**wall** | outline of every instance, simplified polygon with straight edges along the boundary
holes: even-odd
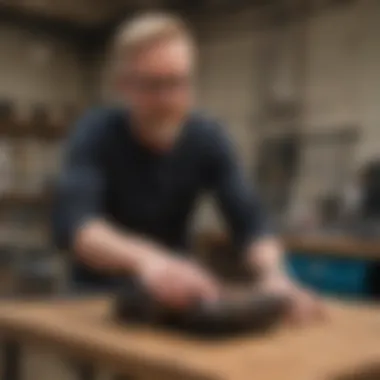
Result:
[[[85,94],[83,80],[83,66],[80,54],[73,44],[46,34],[31,32],[15,26],[0,25],[0,48],[2,53],[0,63],[0,97],[6,97],[14,100],[22,113],[27,113],[30,105],[41,102],[55,109],[68,103],[81,104],[85,103]]]
[[[70,105],[81,107],[86,105],[85,68],[81,54],[72,42],[47,34],[33,31],[5,23],[0,26],[0,98],[10,99],[15,105],[17,117],[21,119],[28,118],[34,105],[40,104],[45,105],[55,120],[61,118],[65,106]],[[9,180],[3,181],[2,190],[20,193],[38,192],[46,176],[55,173],[59,165],[61,154],[61,144],[42,142],[37,139],[24,139],[15,141],[3,137],[0,142],[0,148],[4,156],[10,158],[3,157],[3,171],[10,174],[6,176]],[[9,163],[4,165],[4,159]]]
[[[380,63],[380,50],[379,46],[380,36],[380,3],[375,0],[365,0],[361,12],[362,16],[361,23],[363,27],[363,33],[358,48],[358,61],[357,66],[356,77],[358,92],[358,105],[360,121],[362,125],[362,143],[356,153],[356,158],[358,163],[362,162],[369,158],[380,155],[380,109],[379,105],[380,93],[380,77],[379,73]]]
[[[378,45],[380,34],[380,3],[372,0],[362,0],[345,9],[340,9],[330,13],[324,13],[311,19],[309,26],[309,37],[310,41],[309,56],[309,71],[306,95],[307,100],[306,119],[307,127],[312,129],[321,128],[348,123],[354,123],[361,126],[362,143],[357,153],[357,160],[360,161],[376,153],[378,149],[371,142],[376,135],[376,121],[379,122],[380,112],[377,106],[379,95],[379,74],[380,52]]]
[[[359,0],[348,5],[322,10],[301,22],[293,23],[279,34],[280,43],[273,59],[276,63],[269,86],[274,94],[281,99],[288,97],[301,96],[304,108],[301,116],[302,126],[306,132],[313,132],[338,129],[347,125],[357,126],[359,133],[359,142],[347,159],[351,175],[367,160],[379,155],[380,145],[380,110],[378,103],[380,96],[380,50],[377,45],[380,38],[380,2],[373,0]],[[200,77],[201,81],[200,103],[227,122],[234,138],[239,146],[239,152],[249,171],[255,161],[258,141],[258,126],[264,88],[260,84],[260,77],[266,73],[259,59],[275,32],[264,27],[260,21],[263,15],[256,11],[245,11],[241,15],[229,16],[200,25],[201,64]],[[310,169],[312,162],[319,161],[325,156],[323,152],[305,148],[302,153],[303,161],[294,191],[294,208],[309,203],[319,192],[331,190],[343,183],[329,183],[327,176],[312,181]],[[306,43],[304,80],[301,87],[292,70],[292,50],[300,36]],[[205,211],[201,219],[204,224],[215,224],[216,220],[210,211]],[[332,163],[326,162],[325,167]]]
[[[263,104],[263,92],[269,88],[263,87],[263,78],[269,69],[262,58],[276,38],[281,42],[272,58],[273,67],[272,78],[267,84],[273,93],[281,99],[291,98],[301,93],[305,108],[302,117],[302,126],[309,131],[338,128],[346,124],[354,124],[360,128],[360,142],[351,158],[353,170],[367,159],[379,153],[380,111],[377,104],[380,94],[380,78],[378,72],[380,65],[380,50],[378,44],[380,33],[380,3],[375,0],[360,0],[348,6],[320,12],[302,22],[294,23],[286,29],[278,30],[269,29],[262,10],[248,10],[226,16],[196,21],[194,25],[200,44],[199,94],[199,106],[223,120],[230,130],[246,170],[250,175],[256,159],[257,145],[260,140],[260,114]],[[90,69],[80,53],[72,43],[43,34],[33,34],[13,26],[1,25],[0,30],[0,46],[2,53],[0,63],[0,95],[14,99],[21,115],[27,115],[31,103],[45,103],[57,111],[63,103],[84,104],[88,99],[95,100],[108,93],[104,81],[98,86],[96,77],[101,76],[103,53],[96,56],[94,68]],[[297,39],[301,32],[307,44],[305,80],[300,88],[292,67]],[[312,154],[306,150],[303,152],[304,166],[300,168],[299,179],[295,191],[296,203],[301,199],[308,201],[312,195],[310,182],[306,175]],[[207,206],[201,219],[208,223],[216,223]],[[45,44],[51,49],[46,62],[44,48]],[[36,48],[39,53],[33,57]],[[39,146],[30,149],[39,150]]]
[[[305,97],[304,128],[311,132],[337,129],[346,125],[352,125],[358,128],[359,140],[352,152],[347,154],[346,163],[348,169],[346,177],[334,169],[334,153],[331,149],[319,150],[305,149],[303,153],[303,165],[300,169],[300,173],[294,199],[295,207],[306,205],[320,193],[328,191],[341,191],[350,178],[354,177],[359,167],[369,160],[379,156],[380,147],[379,132],[380,112],[377,105],[379,98],[379,72],[380,56],[378,46],[380,35],[379,21],[380,17],[380,3],[372,0],[355,1],[349,6],[314,15],[309,21],[307,32],[309,42],[307,74],[304,90]],[[322,169],[322,177],[313,173],[314,163]]]
[[[199,21],[195,26],[198,35],[199,51],[198,96],[198,106],[211,115],[220,119],[228,129],[230,134],[233,138],[244,167],[248,174],[252,168],[255,139],[254,129],[255,123],[255,106],[258,102],[258,66],[259,62],[257,58],[260,51],[262,40],[260,32],[254,33],[254,27],[258,15],[256,11],[249,11],[218,19]],[[206,197],[200,200],[199,211],[196,216],[194,226],[200,229],[211,226],[220,227],[222,223],[212,198]]]
[[[76,23],[81,23],[88,26],[92,26],[108,22],[109,19],[115,16],[118,12],[122,12],[125,7],[125,2],[121,0],[114,0],[109,2],[105,1],[81,0],[50,1],[32,0],[22,1],[6,0],[2,0],[2,3],[8,7],[6,8],[12,8],[33,14],[41,15],[54,18],[58,20],[64,20]]]

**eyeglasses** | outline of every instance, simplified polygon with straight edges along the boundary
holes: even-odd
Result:
[[[178,76],[154,78],[155,77],[146,77],[132,76],[125,79],[126,83],[139,91],[150,94],[155,93],[179,91],[186,89],[190,86],[191,82],[191,78],[187,76]]]

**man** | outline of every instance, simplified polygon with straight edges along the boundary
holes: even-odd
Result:
[[[187,248],[186,233],[197,197],[202,191],[209,190],[215,195],[242,252],[242,257],[252,269],[261,272],[261,286],[286,292],[294,298],[294,316],[303,321],[319,317],[320,307],[315,299],[290,281],[282,267],[282,249],[280,243],[270,235],[260,204],[246,185],[241,173],[232,147],[222,128],[214,121],[191,112],[192,102],[192,80],[196,51],[192,38],[182,21],[171,15],[156,14],[140,17],[120,29],[113,48],[113,66],[117,87],[124,103],[129,105],[123,109],[94,110],[79,121],[69,142],[68,157],[59,186],[55,229],[59,246],[74,251],[78,280],[87,284],[106,286],[131,275],[137,276],[158,300],[176,307],[186,306],[195,296],[209,299],[218,297],[219,287],[218,281],[183,254]]]

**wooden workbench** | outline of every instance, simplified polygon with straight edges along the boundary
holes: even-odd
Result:
[[[357,368],[378,364],[377,376],[372,379],[380,379],[380,306],[374,306],[354,304],[330,304],[330,321],[320,325],[296,329],[282,328],[268,336],[258,337],[247,337],[221,342],[209,342],[193,340],[172,333],[133,328],[117,325],[110,318],[108,298],[93,299],[59,300],[46,302],[3,302],[0,306],[0,333],[8,340],[24,343],[29,342],[42,344],[71,357],[93,363],[112,370],[116,373],[129,375],[128,379],[145,379],[170,380],[174,379],[213,380],[335,380],[335,375]],[[362,380],[359,376],[354,380]]]
[[[324,234],[318,234],[290,234],[282,236],[282,240],[287,251],[290,252],[301,252],[304,254],[313,254],[317,253],[332,256],[338,256],[346,258],[354,258],[376,260],[380,260],[380,237],[377,239],[367,239],[355,237],[348,235],[342,235],[336,236]],[[208,251],[216,247],[228,247],[231,245],[229,237],[226,233],[215,231],[204,231],[198,238],[198,246],[200,251]]]
[[[380,260],[380,239],[367,239],[348,236],[307,235],[303,236],[286,236],[283,238],[286,250],[295,252],[300,251],[304,253],[317,253],[335,256],[373,260]]]
[[[282,240],[287,253],[286,258],[287,267],[292,275],[302,283],[318,292],[351,297],[374,297],[379,299],[380,295],[380,239],[366,239],[343,235],[314,234],[299,234],[282,236]],[[237,256],[234,246],[226,233],[215,231],[204,231],[197,236],[197,249],[203,262],[220,277],[228,281],[232,281],[250,278],[250,273],[240,260],[236,260]]]

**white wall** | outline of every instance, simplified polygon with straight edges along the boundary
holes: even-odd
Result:
[[[338,7],[321,11],[306,20],[306,24],[294,23],[283,36],[282,47],[277,58],[279,63],[277,72],[271,84],[276,93],[281,97],[295,95],[297,89],[291,68],[291,49],[295,46],[294,33],[299,27],[303,28],[307,43],[306,80],[302,87],[304,105],[303,124],[306,131],[311,132],[336,129],[351,124],[358,126],[360,134],[360,141],[352,155],[348,158],[352,172],[366,160],[380,155],[380,47],[380,2],[376,0],[362,0],[345,7]],[[270,31],[260,30],[254,24],[261,16],[256,12],[245,12],[241,15],[230,16],[204,24],[200,39],[201,49],[201,80],[200,103],[227,121],[235,139],[240,146],[240,153],[248,168],[252,166],[255,159],[255,141],[254,118],[260,98],[259,90],[256,86],[260,68],[257,54],[261,52],[260,46],[270,39]],[[309,166],[312,154],[318,160],[323,158],[324,152],[311,152],[306,149],[303,153],[304,162],[295,191],[295,203],[309,202],[322,189],[326,190],[333,184],[318,182],[319,190],[310,180]],[[203,218],[210,223],[216,223],[208,214]]]
[[[323,151],[304,149],[304,164],[300,171],[300,175],[294,201],[297,205],[307,204],[322,192],[341,190],[348,178],[356,175],[357,169],[367,161],[380,156],[380,112],[378,105],[380,98],[380,68],[380,51],[378,44],[380,37],[380,3],[372,0],[361,0],[346,8],[339,8],[328,12],[324,12],[311,18],[308,24],[308,40],[309,38],[307,80],[305,86],[305,112],[304,116],[305,128],[309,131],[334,130],[346,125],[358,126],[359,140],[352,153],[347,155],[348,177],[344,178],[334,166],[333,158],[334,154],[328,147]],[[313,162],[322,168],[322,176],[313,173]]]
[[[312,130],[338,128],[345,124],[354,123],[360,125],[363,143],[358,151],[358,159],[375,154],[377,150],[373,140],[380,129],[376,127],[376,120],[380,121],[380,111],[377,105],[380,95],[379,76],[380,51],[378,44],[380,36],[380,3],[375,0],[363,0],[346,7],[340,7],[322,11],[308,19],[306,30],[308,36],[306,80],[304,94],[304,100],[306,108],[304,116],[305,128]],[[252,11],[250,19],[245,11],[243,16],[227,17],[222,20],[207,23],[204,27],[207,31],[205,38],[200,38],[201,50],[201,80],[200,103],[236,126],[248,122],[248,112],[255,112],[255,104],[260,95],[255,87],[255,80],[259,74],[258,57],[254,55],[260,53],[260,44],[268,38],[268,32],[255,28],[255,18],[260,17]],[[285,39],[278,58],[281,63],[273,84],[274,88],[281,97],[295,93],[287,65],[291,59],[289,55],[292,42]],[[246,129],[232,126],[232,130],[236,132],[236,138],[243,142],[247,140],[238,134]],[[252,153],[244,152],[247,157]]]
[[[257,15],[256,11],[250,11],[239,14],[212,20],[205,20],[196,25],[198,36],[199,49],[198,104],[199,108],[204,109],[210,114],[220,119],[228,129],[234,141],[243,164],[248,174],[252,167],[255,141],[253,132],[256,100],[257,96],[257,58],[260,48],[260,33],[253,34],[253,28]],[[194,225],[200,229],[207,227],[220,227],[222,222],[212,199],[206,198],[201,200]]]
[[[380,97],[380,51],[379,47],[380,33],[380,3],[375,0],[362,0],[345,9],[323,14],[312,18],[309,25],[310,44],[309,53],[309,71],[306,96],[307,101],[306,120],[307,127],[311,129],[324,128],[336,126],[346,123],[353,123],[359,125],[362,139],[361,143],[356,153],[356,162],[360,163],[368,157],[379,154],[379,136],[380,110],[378,104]]]
[[[83,83],[83,72],[84,68],[78,52],[72,44],[62,40],[48,35],[32,33],[27,30],[5,25],[0,25],[0,48],[1,52],[0,67],[0,97],[5,97],[13,100],[22,114],[28,113],[32,104],[41,103],[45,104],[52,109],[56,109],[66,104],[85,104],[85,91]]]
[[[362,142],[356,153],[356,158],[359,164],[369,158],[376,156],[380,157],[380,109],[379,105],[380,95],[380,49],[379,45],[380,37],[380,3],[375,0],[364,0],[361,11],[362,17],[361,24],[363,27],[363,31],[359,45],[358,52],[359,60],[356,73],[356,77],[358,93],[358,112],[362,128]]]
[[[305,128],[310,131],[337,128],[346,123],[358,125],[360,129],[360,143],[352,156],[352,167],[356,167],[369,158],[379,154],[380,122],[380,110],[378,105],[380,97],[380,50],[378,46],[380,39],[380,2],[376,0],[360,0],[345,8],[341,7],[328,11],[323,11],[308,19],[305,31],[308,42],[306,80],[303,87],[305,108],[303,119]],[[256,10],[246,10],[238,14],[199,20],[195,25],[200,47],[199,92],[199,105],[223,120],[230,129],[246,169],[250,171],[254,163],[258,140],[255,127],[261,99],[259,84],[261,73],[260,55],[273,36],[273,31],[263,27],[263,14]],[[0,30],[0,95],[14,99],[21,114],[26,114],[33,103],[44,103],[54,110],[67,103],[82,104],[86,103],[89,88],[84,85],[88,71],[75,47],[61,40],[43,35],[37,35],[13,27],[1,25]],[[278,69],[272,83],[273,89],[281,98],[296,95],[291,51],[296,45],[295,36],[298,28],[305,26],[301,23],[293,25],[282,34],[282,42],[277,57]],[[307,151],[305,155],[305,168],[301,168],[299,184],[295,197],[305,196],[303,174],[307,169]],[[44,63],[44,51],[33,60],[33,51],[41,45],[50,47],[50,54]],[[91,71],[94,78],[102,71],[102,53],[95,64],[99,66]],[[101,85],[99,96],[105,93],[106,86]],[[97,92],[97,85],[92,91]]]
[[[251,167],[254,142],[253,126],[255,113],[255,106],[257,102],[257,63],[257,58],[260,48],[260,33],[253,34],[253,28],[257,14],[254,10],[243,14],[228,17],[226,20],[209,21],[202,25],[203,31],[199,38],[200,54],[199,83],[199,94],[198,99],[200,108],[204,108],[212,114],[218,117],[226,124],[239,147],[240,154],[248,171]]]
[[[54,118],[60,119],[67,104],[81,107],[86,104],[86,89],[84,85],[84,68],[80,54],[74,45],[63,40],[49,35],[33,33],[27,30],[8,25],[0,25],[0,98],[10,99],[15,105],[17,117],[21,119],[28,118],[33,106],[37,104],[43,104]],[[1,190],[22,193],[38,192],[47,174],[55,173],[60,163],[61,153],[61,144],[30,139],[24,139],[14,140],[0,137],[0,146],[3,156],[2,170],[5,174],[3,180],[7,185]]]

